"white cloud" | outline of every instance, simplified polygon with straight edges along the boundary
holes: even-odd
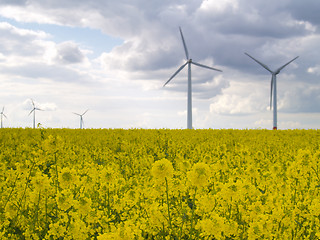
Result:
[[[269,93],[267,88],[261,84],[254,82],[237,82],[233,81],[230,83],[230,87],[223,91],[223,93],[214,98],[212,103],[210,105],[210,112],[218,114],[252,114],[265,111],[269,103],[268,94]]]
[[[307,70],[307,72],[312,74],[319,75],[320,75],[320,65],[317,65],[313,67],[309,67]]]
[[[270,129],[270,126],[274,126],[272,125],[273,123],[272,119],[260,119],[254,122],[255,128],[260,129]]]
[[[207,0],[209,1],[203,1],[199,10],[207,13],[210,14],[215,13],[213,14],[219,13],[223,13],[230,10],[233,12],[239,8],[239,2],[236,0],[227,0],[215,1],[211,1]]]
[[[55,111],[57,108],[56,104],[51,102],[46,102],[40,103],[35,100],[31,99],[27,99],[23,102],[22,106],[24,110],[30,110],[30,112],[33,108],[33,102],[35,107],[40,109],[44,111]]]
[[[2,6],[0,9],[0,14],[5,17],[8,18],[12,18],[19,22],[33,22],[42,23],[57,24],[57,22],[53,20],[51,15],[49,14],[46,15],[44,12],[38,11],[40,10],[35,8],[31,5],[24,6],[14,5],[9,5],[7,6]]]

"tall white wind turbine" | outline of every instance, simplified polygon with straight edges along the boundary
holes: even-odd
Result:
[[[244,53],[248,56],[255,61],[272,74],[271,82],[270,99],[270,110],[272,107],[272,102],[273,104],[273,129],[276,130],[277,128],[277,90],[276,79],[276,75],[280,73],[280,71],[292,62],[300,56],[298,56],[296,57],[290,61],[285,64],[274,71],[270,70],[270,68],[266,65],[254,58],[247,53]]]
[[[84,122],[83,119],[83,115],[90,109],[87,109],[84,113],[80,114],[76,113],[73,114],[80,116],[80,128],[81,130]]]
[[[222,72],[221,70],[204,65],[201,64],[196,62],[193,62],[191,58],[189,58],[188,50],[185,42],[184,37],[180,26],[179,28],[180,32],[184,49],[185,51],[187,61],[174,73],[164,85],[165,86],[183,69],[187,64],[188,66],[188,87],[187,106],[187,127],[188,129],[192,129],[192,93],[191,74],[191,64],[193,64],[200,67],[208,69]]]
[[[35,118],[35,114],[36,110],[43,111],[42,109],[36,107],[34,102],[32,98],[31,100],[33,107],[34,108],[30,111],[29,116],[33,111],[33,128],[35,128],[35,120],[36,122]]]
[[[1,114],[1,128],[3,128],[3,115],[6,119],[7,118],[5,114],[4,113],[4,106],[3,108],[0,114]]]

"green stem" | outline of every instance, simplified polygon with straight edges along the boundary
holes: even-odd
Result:
[[[169,226],[171,230],[172,233],[172,223],[171,218],[170,207],[169,196],[168,189],[168,185],[167,178],[165,178],[166,186],[166,194],[167,200],[168,216]]]
[[[35,231],[36,223],[38,222],[38,218],[39,206],[41,198],[41,189],[39,192],[38,200],[35,211],[33,222],[33,231]]]
[[[15,219],[15,221],[18,217],[22,207],[24,198],[25,198],[26,193],[29,183],[33,169],[35,165],[35,160],[32,164],[31,168],[29,172],[29,174],[26,180],[26,183],[23,194],[18,204],[18,208],[17,213]]]
[[[191,225],[190,232],[190,236],[192,236],[194,229],[194,225],[193,227],[194,223],[194,220],[193,222],[194,218],[195,203],[195,199],[196,193],[197,188],[195,188],[195,190],[193,198],[192,214],[191,219]]]
[[[318,180],[320,183],[320,178],[318,172],[317,170],[316,172],[316,170],[312,165],[311,168],[315,173]]]
[[[56,174],[56,182],[57,180],[56,185],[56,193],[58,193],[59,185],[58,175],[57,160],[56,153],[54,153],[55,168]]]
[[[163,240],[167,239],[165,237],[165,230],[164,223],[162,223],[163,227],[162,231],[163,235],[162,233]]]
[[[17,175],[12,188],[10,193],[4,205],[4,210],[6,207],[7,203],[8,203],[15,188],[16,183],[20,174],[17,174]]]
[[[181,239],[182,235],[183,228],[185,221],[185,217],[186,219],[185,212],[184,214],[183,210],[182,200],[179,195],[180,203],[180,207],[182,214],[182,221],[179,234],[179,239]]]
[[[110,209],[111,211],[110,204],[110,191],[108,187],[107,194],[108,200],[107,198],[108,202],[107,208],[108,210],[108,218],[110,218]]]
[[[55,167],[56,175],[56,196],[57,196],[59,188],[59,184],[58,173],[57,162],[56,151],[54,154]],[[58,203],[56,203],[56,208],[55,210],[56,214],[56,218],[58,218]]]
[[[49,228],[48,223],[48,197],[46,193],[45,208],[45,229],[47,230]]]

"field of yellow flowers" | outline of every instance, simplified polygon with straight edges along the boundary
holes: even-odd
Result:
[[[0,129],[0,239],[64,239],[95,239],[99,240],[110,239],[225,239],[320,239],[320,130],[291,130],[279,131],[257,130],[198,130],[88,129],[84,130],[62,129]]]

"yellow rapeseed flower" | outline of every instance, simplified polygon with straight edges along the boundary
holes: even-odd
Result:
[[[208,185],[210,176],[211,176],[211,172],[209,167],[207,164],[200,162],[198,163],[197,163],[193,166],[191,171],[188,172],[188,179],[193,187],[203,187]]]
[[[64,211],[65,211],[72,207],[74,202],[73,201],[72,193],[71,192],[67,190],[64,190],[60,192],[59,191],[56,197],[58,208]]]
[[[58,176],[59,180],[59,186],[63,188],[63,189],[67,189],[70,188],[75,185],[78,184],[78,176],[76,170],[68,167],[64,167],[66,168],[61,169],[61,171]]]
[[[225,229],[224,219],[217,214],[216,213],[212,213],[212,215],[210,218],[206,218],[199,221],[196,227],[197,229],[201,229],[201,235],[202,237],[209,236],[214,236],[215,239],[219,240],[226,239],[224,238],[222,233],[226,230]]]
[[[1,129],[0,146],[0,240],[23,239],[117,239],[121,240],[136,239],[254,239],[320,239],[320,201],[319,197],[320,185],[320,167],[319,130],[292,130],[288,131],[246,130],[134,130],[112,129],[108,130],[88,129],[84,131],[69,129]]]
[[[168,160],[164,158],[155,162],[154,163],[152,167],[151,172],[152,176],[159,181],[163,181],[166,179],[168,180],[172,178],[173,176],[173,168],[172,163]]]

